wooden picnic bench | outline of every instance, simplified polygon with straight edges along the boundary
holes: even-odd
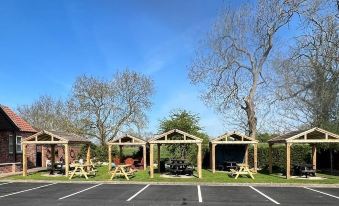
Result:
[[[117,165],[113,172],[112,171],[111,175],[112,173],[111,178],[112,181],[114,177],[119,176],[123,176],[128,180],[129,180],[129,176],[134,176],[135,174],[136,170],[133,169],[131,164],[126,164],[124,165]]]
[[[237,164],[238,169],[230,169],[231,175],[236,177],[235,178],[236,180],[239,176],[240,175],[245,175],[250,176],[253,180],[254,178],[253,174],[250,170],[247,164]]]
[[[97,171],[94,167],[93,164],[82,164],[76,163],[78,164],[74,164],[70,166],[75,168],[73,169],[75,170],[69,171],[70,175],[69,179],[71,179],[75,176],[79,176],[80,177],[84,176],[87,180],[88,178],[88,176],[91,175],[95,176]]]

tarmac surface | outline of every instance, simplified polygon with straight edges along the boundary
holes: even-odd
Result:
[[[142,206],[151,205],[249,205],[333,205],[339,206],[339,188],[315,187],[282,187],[260,186],[218,186],[196,185],[163,185],[121,184],[109,184],[101,183],[97,184],[83,183],[35,183],[13,182],[0,182],[0,205],[20,206],[33,205],[46,206],[53,205],[88,206],[92,205],[96,206],[107,205],[138,205]]]

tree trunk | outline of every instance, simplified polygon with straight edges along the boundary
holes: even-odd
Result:
[[[248,125],[249,133],[249,137],[253,138],[254,140],[256,137],[256,132],[257,120],[255,112],[255,106],[253,100],[253,99],[248,97],[245,101],[246,107],[244,107],[245,112],[246,110]]]

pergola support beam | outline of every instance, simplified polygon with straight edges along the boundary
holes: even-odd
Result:
[[[154,144],[150,144],[150,178],[154,178],[154,161],[153,157],[154,149]]]
[[[26,154],[27,156],[26,152],[27,146],[26,144],[22,144],[22,148],[23,162],[23,176],[27,176],[27,158]]]
[[[67,178],[69,175],[69,145],[67,144],[64,145],[65,149],[65,174]]]
[[[291,160],[291,143],[286,143],[286,179],[289,179],[290,178],[290,174]]]
[[[216,144],[213,144],[212,142],[211,147],[211,155],[212,159],[211,157],[212,161],[211,159],[212,163],[212,167],[211,170],[212,168],[212,173],[215,173],[215,167],[216,163],[215,152]]]
[[[312,161],[313,169],[316,170],[317,166],[317,149],[316,144],[313,144],[312,147]]]
[[[198,149],[197,160],[198,178],[202,178],[202,144],[200,143],[196,144],[198,145]]]

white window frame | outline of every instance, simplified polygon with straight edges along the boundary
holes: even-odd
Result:
[[[22,145],[21,147],[22,136],[16,136],[16,146],[15,144],[16,148],[16,153],[22,153]],[[18,142],[18,138],[20,138],[20,142]],[[19,147],[20,149],[19,151],[18,146],[21,146]]]
[[[13,136],[13,135],[10,134],[8,140],[8,152],[9,154],[13,154],[14,152]]]

